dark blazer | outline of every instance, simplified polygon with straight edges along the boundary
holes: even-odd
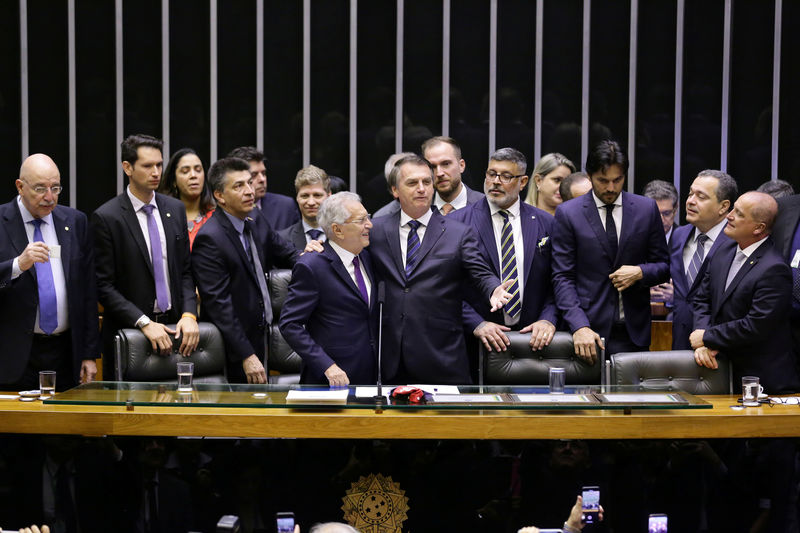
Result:
[[[223,335],[229,367],[228,381],[236,382],[244,377],[240,362],[255,353],[263,363],[265,355],[263,311],[264,304],[256,275],[246,254],[238,233],[222,209],[218,207],[196,236],[192,250],[192,271],[196,280],[202,303],[201,311],[203,319],[214,323]],[[252,234],[257,245],[262,268],[268,273],[275,265],[287,268],[294,265],[298,252],[272,229],[263,217],[254,216],[252,226]]]
[[[307,242],[302,222],[300,221],[279,231],[278,234],[286,241],[292,244],[297,250],[301,251],[305,249]]]
[[[31,268],[11,281],[13,259],[20,255],[29,243],[16,198],[9,203],[0,205],[0,218],[2,225],[0,232],[0,337],[3,341],[4,352],[0,359],[0,383],[15,383],[21,378],[29,359],[38,305],[38,291],[35,268]],[[55,229],[60,245],[67,293],[72,349],[72,365],[74,384],[78,383],[82,359],[95,359],[99,357],[99,337],[94,254],[86,216],[77,210],[57,205],[52,214]]]
[[[94,236],[97,270],[97,285],[99,301],[104,307],[103,336],[103,354],[105,358],[114,358],[113,337],[120,328],[134,328],[137,320],[144,314],[152,317],[156,293],[152,262],[142,231],[126,191],[97,208],[92,217],[91,222]],[[176,322],[184,312],[197,313],[195,286],[190,270],[189,241],[184,203],[174,198],[156,193],[156,202],[165,232],[171,301],[170,322]],[[106,368],[111,369],[112,365],[108,363]]]
[[[794,234],[800,220],[800,194],[796,194],[791,196],[778,199],[779,212],[773,227],[772,234],[776,249],[784,258],[788,262],[793,258],[788,254],[792,253],[791,247]]]
[[[706,346],[720,351],[721,356],[729,357],[733,365],[735,385],[744,374],[758,376],[767,393],[795,392],[800,389],[795,360],[793,356],[789,326],[789,315],[792,281],[790,269],[773,245],[772,239],[768,238],[743,265],[726,290],[725,285],[730,267],[738,247],[736,241],[730,241],[721,246],[711,261],[693,303],[695,312],[694,329],[705,329],[703,340]]]
[[[722,244],[730,242],[730,238],[721,231],[706,256],[691,286],[688,286],[683,259],[684,248],[693,234],[695,226],[689,224],[674,229],[670,242],[670,271],[673,284],[672,350],[690,350],[689,336],[694,329],[694,315],[691,303],[701,283],[710,261]]]
[[[267,192],[264,197],[257,202],[260,206],[259,212],[267,221],[274,230],[281,230],[301,220],[299,209],[294,199],[284,195]]]
[[[463,295],[462,282],[469,280],[487,301],[500,282],[481,257],[476,236],[470,228],[434,211],[422,241],[417,264],[407,280],[404,271],[399,236],[400,212],[376,219],[371,233],[370,250],[377,274],[386,283],[386,300],[384,314],[382,364],[384,381],[391,382],[399,372],[401,358],[408,374],[420,380],[435,383],[465,384],[471,382],[461,320]]]
[[[373,218],[382,217],[396,213],[400,211],[400,202],[396,199],[394,199],[382,207],[373,215]],[[478,202],[483,199],[485,195],[468,187],[463,181],[462,183],[467,193],[467,207]]]
[[[592,192],[560,205],[556,210],[553,232],[553,277],[556,303],[571,332],[588,325],[602,337],[608,338],[615,319],[614,310],[618,293],[607,276],[623,265],[639,265],[644,277],[622,293],[626,327],[632,341],[639,346],[650,346],[650,287],[669,280],[669,258],[663,228],[655,200],[625,192],[621,192],[623,215],[617,257],[611,257],[610,246],[594,200]]]
[[[520,201],[520,213],[524,253],[524,263],[522,271],[523,287],[522,309],[518,325],[520,329],[542,319],[550,321],[553,325],[557,325],[558,319],[553,293],[553,287],[551,279],[551,250],[550,235],[552,230],[553,218],[549,213]],[[477,230],[479,238],[479,247],[483,260],[489,265],[496,276],[501,278],[501,272],[489,202],[484,198],[479,202],[452,213],[447,217],[461,222]],[[486,299],[480,299],[480,306],[473,308],[470,304],[464,307],[464,325],[471,331],[485,319],[503,325],[503,314],[501,310],[491,315]]]
[[[370,305],[364,301],[357,287],[340,258],[329,244],[325,243],[323,252],[306,254],[299,258],[293,269],[292,278],[280,318],[280,330],[288,344],[304,359],[300,383],[329,384],[324,372],[335,363],[346,372],[351,384],[375,384],[377,375],[375,350],[377,322],[377,285],[369,253],[366,249],[359,254],[359,260],[363,264],[371,283]]]

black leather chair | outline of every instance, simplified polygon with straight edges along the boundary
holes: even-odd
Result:
[[[621,385],[639,385],[647,389],[664,389],[672,387],[694,394],[732,394],[730,366],[727,358],[716,358],[720,368],[714,370],[699,366],[695,363],[693,350],[676,350],[673,351],[623,352],[611,355],[611,383]]]
[[[184,357],[175,351],[165,356],[154,354],[151,343],[141,331],[135,328],[119,330],[115,338],[115,352],[114,379],[121,381],[162,382],[177,382],[176,363],[182,361],[194,363],[193,382],[198,383],[227,383],[225,372],[225,351],[222,335],[214,324],[206,322],[199,322],[200,335],[198,347],[189,357]],[[175,324],[167,326],[174,330]],[[180,345],[176,342],[174,348]]]
[[[270,327],[268,358],[268,367],[270,371],[278,371],[280,375],[270,377],[270,383],[299,383],[302,361],[298,354],[290,347],[283,337],[279,329],[278,324],[280,313],[288,292],[288,286],[291,280],[291,269],[276,269],[269,272],[268,279],[268,286],[273,313],[273,322]]]
[[[566,332],[556,332],[549,346],[537,352],[532,352],[529,343],[531,334],[508,331],[507,335],[511,343],[507,350],[501,352],[487,351],[481,342],[479,354],[479,362],[482,372],[478,373],[484,379],[479,379],[480,384],[493,385],[549,385],[549,368],[560,367],[565,369],[566,384],[600,384],[602,365],[599,361],[591,366],[575,355],[571,335]]]

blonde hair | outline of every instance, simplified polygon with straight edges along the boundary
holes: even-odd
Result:
[[[536,207],[538,198],[538,190],[536,183],[535,176],[538,175],[542,178],[554,171],[560,166],[566,166],[572,173],[576,172],[576,167],[570,160],[560,153],[550,153],[543,156],[534,168],[531,174],[531,182],[529,186],[525,202]]]

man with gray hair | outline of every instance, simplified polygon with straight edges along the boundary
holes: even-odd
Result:
[[[376,284],[369,253],[364,248],[369,245],[372,222],[358,195],[350,192],[339,192],[323,201],[318,216],[318,220],[327,237],[322,253],[310,253],[302,255],[294,267],[287,297],[281,312],[280,329],[287,342],[303,360],[301,383],[340,386],[375,383],[377,377],[375,353],[377,323]]]

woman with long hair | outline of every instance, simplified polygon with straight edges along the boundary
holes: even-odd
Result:
[[[556,207],[563,202],[559,192],[559,186],[562,180],[576,171],[575,165],[561,153],[550,153],[543,156],[537,164],[532,173],[533,180],[529,186],[527,196],[525,201],[529,204],[544,210],[554,216]]]
[[[191,248],[195,236],[201,227],[213,213],[216,204],[210,189],[205,179],[204,167],[198,155],[192,148],[182,148],[174,153],[166,166],[158,191],[179,199],[185,204],[188,229]]]

